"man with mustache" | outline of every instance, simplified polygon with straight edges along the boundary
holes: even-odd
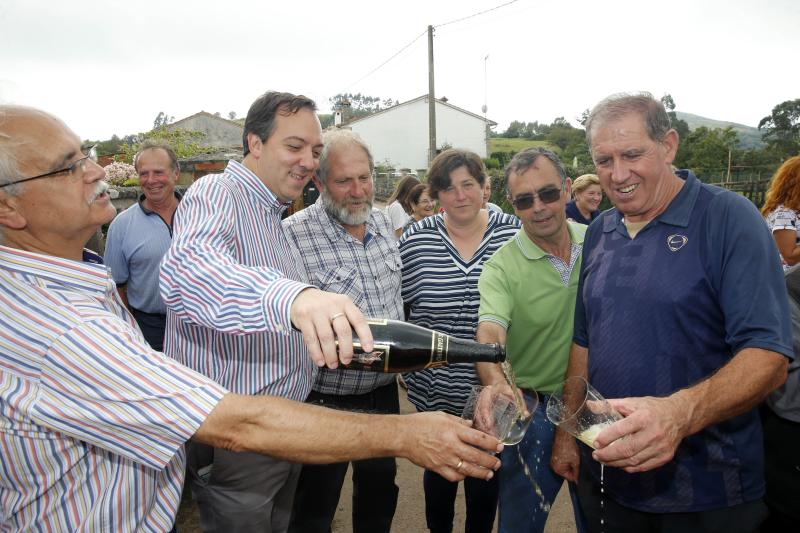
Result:
[[[103,261],[109,266],[122,298],[138,323],[149,344],[157,351],[162,351],[166,324],[166,307],[159,293],[159,279],[160,263],[172,240],[173,215],[182,196],[174,190],[180,173],[178,159],[173,149],[168,144],[146,141],[134,157],[134,166],[137,172],[142,192],[138,202],[121,213],[114,219],[109,227]]]
[[[151,349],[120,299],[113,280],[105,266],[82,261],[83,242],[102,224],[109,222],[116,211],[109,201],[104,171],[81,147],[80,139],[62,121],[37,109],[0,105],[0,451],[0,531],[169,531],[173,526],[183,484],[185,462],[184,443],[190,439],[229,453],[252,452],[290,461],[309,463],[364,459],[368,457],[402,456],[457,481],[465,476],[490,477],[500,462],[475,446],[494,452],[501,448],[496,440],[440,413],[403,416],[368,415],[327,410],[269,395],[248,396],[232,393],[210,379]],[[248,527],[229,531],[256,531]]]
[[[367,317],[403,320],[403,305],[401,295],[401,262],[388,217],[380,210],[373,208],[373,158],[365,142],[356,134],[348,130],[337,130],[325,134],[318,173],[312,178],[320,193],[318,202],[283,221],[284,232],[297,249],[306,280],[323,290],[348,295]],[[308,402],[330,407],[380,413],[400,412],[395,374],[321,368],[317,373]],[[394,482],[396,465],[393,457],[353,462],[353,532],[389,532],[397,501],[398,489]],[[303,467],[296,493],[290,532],[328,532],[335,513],[348,462],[329,465],[307,465]]]

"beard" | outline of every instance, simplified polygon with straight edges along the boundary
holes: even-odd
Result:
[[[346,225],[357,225],[365,223],[369,218],[371,213],[374,197],[373,195],[364,199],[364,205],[356,211],[351,211],[348,207],[346,203],[337,203],[328,193],[326,189],[321,189],[320,194],[323,207],[328,215],[339,222]]]

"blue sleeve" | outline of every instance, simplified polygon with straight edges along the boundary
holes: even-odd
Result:
[[[778,251],[764,220],[751,202],[745,198],[728,192],[721,192],[710,204],[705,234],[708,241],[705,263],[709,269],[710,279],[719,296],[719,304],[725,318],[726,341],[734,354],[746,348],[759,348],[783,354],[790,360],[794,358],[788,297]]]
[[[127,283],[129,276],[128,262],[123,250],[123,241],[127,229],[127,225],[124,217],[120,213],[112,222],[108,230],[103,260],[106,265],[111,271],[113,279],[118,286]]]

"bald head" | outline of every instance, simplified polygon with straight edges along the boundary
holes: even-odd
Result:
[[[0,105],[0,239],[5,245],[71,259],[80,260],[83,245],[99,226],[110,221],[116,213],[106,192],[105,171],[81,151],[81,139],[59,119],[43,111],[28,107]]]
[[[45,150],[48,140],[56,136],[66,136],[77,142],[79,152],[80,140],[61,120],[39,109],[24,106],[0,105],[0,185],[15,182],[25,176],[43,173],[72,158],[77,154],[70,150],[66,153],[55,155]],[[3,187],[0,191],[9,194],[18,194],[24,185]]]

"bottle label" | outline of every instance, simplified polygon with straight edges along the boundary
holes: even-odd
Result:
[[[426,368],[433,368],[445,365],[447,364],[447,355],[449,347],[449,336],[435,331],[434,330],[431,339],[432,343],[431,348],[431,356],[430,361]]]
[[[363,365],[370,366],[375,365],[376,367],[383,366],[383,372],[388,372],[390,349],[390,345],[386,344],[373,344],[373,352],[358,352],[361,348],[361,342],[354,342],[353,347],[358,350],[354,353],[352,361]]]

